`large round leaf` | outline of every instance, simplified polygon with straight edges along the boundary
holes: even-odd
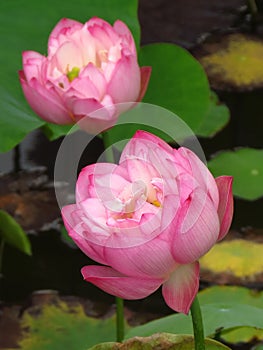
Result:
[[[212,336],[217,333],[220,332],[238,327],[242,327],[247,326],[251,327],[262,328],[262,308],[252,306],[243,304],[233,303],[216,303],[212,304],[208,304],[201,306],[202,313],[203,317],[205,336]],[[181,314],[176,314],[155,320],[141,326],[135,327],[128,331],[126,338],[137,336],[148,336],[157,332],[165,332],[181,334],[192,333],[192,328],[191,317]]]
[[[22,336],[19,341],[19,348],[22,350],[59,350],[63,349],[72,350],[83,350],[103,341],[115,341],[115,320],[113,317],[105,319],[99,319],[88,317],[85,313],[83,306],[76,302],[72,305],[59,301],[55,304],[45,304],[41,309],[37,308],[37,312],[24,312],[21,322],[21,326],[23,330]]]
[[[209,110],[210,98],[210,90],[206,75],[202,67],[196,59],[188,52],[184,49],[178,46],[171,44],[161,43],[147,45],[141,48],[139,55],[139,60],[141,65],[152,66],[152,73],[147,91],[143,101],[149,103],[156,104],[170,110],[182,118],[194,132],[198,130]]]
[[[224,127],[228,122],[230,118],[230,112],[227,106],[219,101],[218,97],[212,90],[211,92],[210,104],[209,108],[208,113],[206,113],[205,117],[200,125],[196,131],[196,134],[199,136],[208,137],[212,137]]]
[[[262,243],[253,242],[243,239],[236,239],[232,240],[226,240],[217,244],[205,255],[200,260],[201,268],[208,271],[216,276],[224,274],[224,275],[233,276],[246,282],[250,281],[252,282],[256,281],[256,276],[261,274],[263,270],[263,254],[262,256],[263,247]]]
[[[257,307],[263,308],[263,292],[255,291],[244,287],[232,286],[215,286],[202,290],[198,295],[200,304],[205,304],[216,303],[220,300],[221,303],[233,303],[245,304]]]
[[[226,175],[230,175],[234,177],[233,187],[233,191],[235,195],[245,199],[252,200],[258,199],[259,197],[263,196],[263,150],[248,148],[241,148],[234,151],[229,151],[220,153],[211,160],[209,161],[208,166],[214,176]]]

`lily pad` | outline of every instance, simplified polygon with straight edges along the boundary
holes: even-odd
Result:
[[[200,304],[204,304],[215,303],[219,300],[223,303],[236,303],[249,305],[261,308],[263,313],[263,292],[252,290],[244,287],[232,286],[214,286],[204,290],[199,293],[199,300]],[[237,343],[242,342],[246,343],[256,339],[259,340],[263,340],[263,330],[252,327],[239,327],[223,331],[220,337],[229,343]]]
[[[237,327],[239,328],[229,330],[229,331],[224,332],[221,336],[222,339],[228,343],[230,343],[234,344],[242,342],[244,343],[248,343],[252,341],[259,340],[259,341],[263,340],[263,330],[254,328],[252,327]]]
[[[211,90],[210,105],[209,109],[205,117],[202,122],[199,126],[196,131],[196,134],[199,136],[208,137],[212,137],[218,132],[223,129],[225,125],[229,122],[230,116],[230,112],[228,108],[225,104],[220,102],[217,95],[212,91]]]
[[[200,63],[188,52],[184,49],[176,45],[164,43],[158,44],[150,44],[141,48],[139,54],[139,60],[141,65],[148,65],[152,66],[152,73],[147,91],[143,100],[144,102],[154,104],[166,108],[176,114],[186,122],[193,131],[196,131],[208,112],[210,100],[210,89],[206,75]]]
[[[33,313],[25,312],[22,321],[22,327],[24,330],[23,336],[19,343],[21,350],[59,350],[63,349],[72,350],[84,350],[100,342],[115,341],[115,319],[113,318],[102,320],[97,319],[86,316],[83,307],[79,304],[74,306],[70,306],[65,303],[60,301],[57,305],[53,305],[45,304],[41,312],[37,311],[35,317]]]
[[[222,88],[227,89],[246,90],[263,86],[263,69],[262,64],[263,46],[263,42],[260,38],[242,34],[230,34],[216,39],[216,36],[212,42],[213,37],[202,45],[202,51],[206,53],[199,59],[208,74],[212,86],[218,89]]]
[[[201,305],[217,303],[219,299],[221,303],[231,303],[235,304],[236,303],[249,305],[263,308],[263,292],[257,291],[243,287],[237,286],[212,286],[201,291],[198,295],[199,301]]]
[[[206,304],[201,306],[203,318],[205,336],[209,336],[211,337],[218,333],[222,334],[223,331],[234,329],[234,328],[247,326],[257,328],[262,328],[262,308],[236,303],[214,303],[212,304]],[[137,335],[140,336],[148,336],[157,332],[166,332],[179,334],[192,333],[192,324],[190,315],[176,314],[155,320],[141,326],[135,327],[129,330],[125,338],[133,337]]]
[[[263,244],[240,239],[235,239],[233,240],[225,241],[216,245],[204,256],[200,259],[201,269],[208,270],[215,274],[228,274],[247,281],[255,281],[258,274],[262,274],[263,268],[263,257],[262,253],[263,249]]]
[[[122,343],[107,343],[99,344],[91,348],[90,350],[127,350],[125,349],[137,350],[146,349],[144,350],[157,349],[163,349],[186,350],[190,350],[194,349],[194,339],[192,335],[180,335],[165,333],[158,333],[148,337],[135,337],[125,341]],[[215,349],[229,349],[228,347],[218,342],[211,339],[205,339],[205,343],[206,349],[212,350]]]
[[[242,148],[232,151],[221,152],[208,162],[208,166],[214,176],[226,175],[230,175],[234,177],[233,188],[234,195],[249,200],[254,200],[263,196],[263,150],[248,148]]]

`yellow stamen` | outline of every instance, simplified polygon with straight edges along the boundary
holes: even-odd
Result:
[[[161,203],[157,200],[155,200],[152,202],[150,203],[157,207],[161,207]]]

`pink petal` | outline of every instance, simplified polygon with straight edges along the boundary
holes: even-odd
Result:
[[[48,44],[48,55],[53,55],[62,43],[68,40],[68,37],[73,34],[76,30],[80,30],[83,26],[83,24],[77,21],[71,19],[63,18],[57,24],[52,31],[49,37]]]
[[[96,86],[95,86],[93,81],[88,77],[77,77],[79,78],[75,78],[71,83],[71,86],[69,90],[65,93],[65,99],[73,97],[73,98],[76,97],[80,99],[94,99],[98,101],[100,100],[100,94]]]
[[[89,197],[97,197],[103,202],[116,198],[116,197],[123,188],[129,185],[129,181],[127,180],[126,175],[125,169],[114,164],[108,163],[97,163],[84,167],[79,175],[76,186],[76,194],[77,202],[87,199]]]
[[[83,79],[83,77],[88,77],[92,83],[96,88],[99,94],[97,98],[102,99],[106,92],[106,84],[107,84],[104,76],[98,68],[94,66],[94,64],[89,63],[81,73],[80,75],[80,79]],[[85,90],[84,89],[83,93],[86,94]],[[87,94],[86,97],[88,97]]]
[[[120,162],[134,155],[143,159],[148,160],[148,154],[150,149],[154,152],[159,149],[165,152],[163,155],[165,158],[174,159],[173,150],[171,146],[170,146],[164,141],[158,137],[146,131],[138,130],[130,140],[125,147],[120,158]]]
[[[67,72],[72,70],[72,68],[76,67],[81,68],[83,65],[83,59],[81,50],[77,44],[71,41],[70,41],[63,43],[58,49],[55,56],[53,56],[52,61],[54,58],[55,62],[53,65],[54,66],[58,68],[61,72],[67,73]]]
[[[95,39],[97,41],[99,41],[103,48],[107,49],[107,51],[110,47],[110,46],[114,45],[119,41],[119,37],[118,34],[109,23],[101,19],[102,18],[93,17],[85,24],[91,34]]]
[[[62,33],[65,34],[70,30],[75,29],[81,29],[83,25],[83,24],[77,21],[70,19],[66,18],[62,18],[56,25],[51,32],[50,35],[51,38],[55,38]]]
[[[43,63],[46,59],[46,57],[36,52],[32,51],[24,51],[22,55],[23,65],[23,69],[26,80],[29,81],[33,78],[35,78],[39,79],[41,76],[41,68]]]
[[[35,78],[32,78],[29,85],[25,80],[25,76],[24,78],[23,72],[20,72],[20,82],[25,96],[30,106],[34,111],[38,115],[43,119],[49,122],[57,124],[70,124],[74,122],[70,117],[68,112],[63,105],[59,95],[55,91],[54,89],[47,89],[39,84]]]
[[[216,182],[218,187],[219,193],[219,202],[218,213],[220,224],[220,231],[218,239],[219,240],[223,239],[228,232],[232,221],[233,215],[233,201],[232,186],[233,178],[230,176],[220,176],[215,179]]]
[[[158,236],[150,241],[140,245],[129,248],[105,248],[105,257],[112,267],[117,270],[126,275],[137,277],[147,277],[162,278],[174,269],[176,265],[171,253],[169,243]]]
[[[101,245],[97,245],[85,238],[85,233],[81,231],[80,223],[82,219],[80,217],[78,213],[79,211],[76,205],[68,205],[63,207],[61,212],[64,223],[69,235],[83,252],[91,259],[99,263],[103,264],[107,264],[104,255],[104,247]]]
[[[123,151],[120,160],[121,164],[132,162],[137,163],[131,159],[137,157],[142,164],[141,169],[139,168],[133,172],[133,168],[131,163],[130,176],[133,180],[140,176],[146,183],[155,177],[159,177],[162,181],[163,192],[164,196],[170,193],[178,193],[177,185],[176,181],[177,171],[174,160],[173,150],[169,145],[159,138],[149,133],[142,131],[137,131],[131,140],[128,142]],[[145,167],[144,177],[141,176]]]
[[[196,189],[184,204],[178,212],[178,216],[171,226],[171,231],[175,232],[173,237],[172,252],[176,261],[183,264],[191,263],[197,260],[209,250],[216,243],[219,232],[219,221],[217,211],[213,203],[208,195],[200,189]]]
[[[98,134],[111,127],[116,123],[117,117],[116,110],[112,104],[108,104],[104,106],[94,98],[87,98],[83,99],[73,98],[71,100],[67,100],[68,107],[72,112],[76,119],[80,128],[91,134]],[[110,99],[107,99],[108,103],[110,102]]]
[[[93,27],[92,26],[96,25],[100,27],[106,26],[110,26],[111,28],[110,24],[101,18],[95,16],[91,18],[84,24],[88,27],[87,28]]]
[[[129,29],[125,23],[119,20],[116,20],[113,26],[115,32],[122,37],[122,41],[125,42],[126,42],[126,44],[129,48],[132,54],[137,55],[136,50],[136,48],[133,37]]]
[[[96,24],[90,25],[89,21],[88,29],[93,38],[96,40],[96,46],[97,50],[103,50],[103,49],[108,51],[112,45],[116,44],[115,43],[118,39],[118,37],[114,32],[111,26],[106,22],[105,22],[101,25]]]
[[[143,98],[147,90],[151,74],[152,70],[152,68],[150,67],[142,67],[140,68],[141,72],[141,87],[137,101],[140,102]]]
[[[174,151],[175,153],[175,158],[177,161],[179,167],[182,166],[186,172],[192,176],[194,180],[193,183],[197,181],[198,185],[202,187],[204,191],[208,191],[209,194],[216,208],[218,207],[219,199],[218,189],[215,180],[210,172],[204,163],[198,158],[196,154],[189,149],[182,147],[178,148],[180,149]]]
[[[80,99],[76,97],[77,98],[72,98],[67,100],[67,105],[75,116],[81,117],[88,116],[92,115],[95,111],[99,110],[102,113],[97,113],[96,118],[94,117],[90,117],[94,119],[95,119],[95,123],[97,119],[106,120],[110,120],[110,116],[107,110],[108,109],[103,108],[103,107],[99,101],[94,98],[86,98]]]
[[[199,262],[195,262],[191,264],[178,266],[175,270],[170,276],[168,280],[164,283],[162,289],[162,293],[166,303],[169,307],[175,311],[183,313],[188,314],[192,303],[198,291],[199,285]]]
[[[134,300],[143,298],[148,296],[158,289],[163,281],[162,279],[158,279],[148,278],[150,279],[135,277],[129,277],[124,275],[109,267],[103,266],[86,266],[82,268],[81,272],[85,280],[92,283],[107,293],[129,300]]]
[[[108,85],[107,92],[112,98],[114,103],[133,102],[137,101],[139,95],[140,89],[140,70],[137,61],[136,56],[132,55],[130,56],[124,56],[117,62],[113,71]]]
[[[156,170],[154,166],[148,162],[140,159],[132,158],[134,159],[127,159],[124,163],[124,160],[121,164],[121,165],[126,167],[131,181],[143,181],[146,186],[150,185],[152,178],[161,177],[160,173]]]

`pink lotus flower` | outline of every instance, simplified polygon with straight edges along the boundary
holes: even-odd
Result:
[[[46,57],[34,51],[23,52],[23,70],[19,72],[20,80],[25,97],[33,110],[42,118],[48,122],[59,124],[70,124],[78,121],[84,117],[88,117],[91,113],[104,107],[104,112],[90,118],[85,118],[86,129],[93,133],[113,125],[119,115],[114,105],[119,103],[140,101],[145,93],[151,73],[151,67],[138,67],[136,47],[131,33],[125,24],[118,19],[113,26],[99,18],[93,18],[84,24],[70,19],[62,19],[55,27],[51,33],[48,42],[48,56]]]
[[[222,176],[214,179],[206,167],[193,152],[185,148],[174,149],[157,137],[147,132],[138,131],[125,147],[118,165],[107,163],[100,163],[87,166],[80,173],[76,187],[76,204],[65,206],[62,210],[63,219],[69,234],[84,253],[97,262],[105,266],[84,266],[82,272],[84,279],[94,284],[106,292],[125,299],[137,299],[147,297],[161,286],[164,299],[171,308],[179,312],[187,313],[199,287],[199,266],[198,259],[227,234],[231,223],[233,211],[232,177]]]

